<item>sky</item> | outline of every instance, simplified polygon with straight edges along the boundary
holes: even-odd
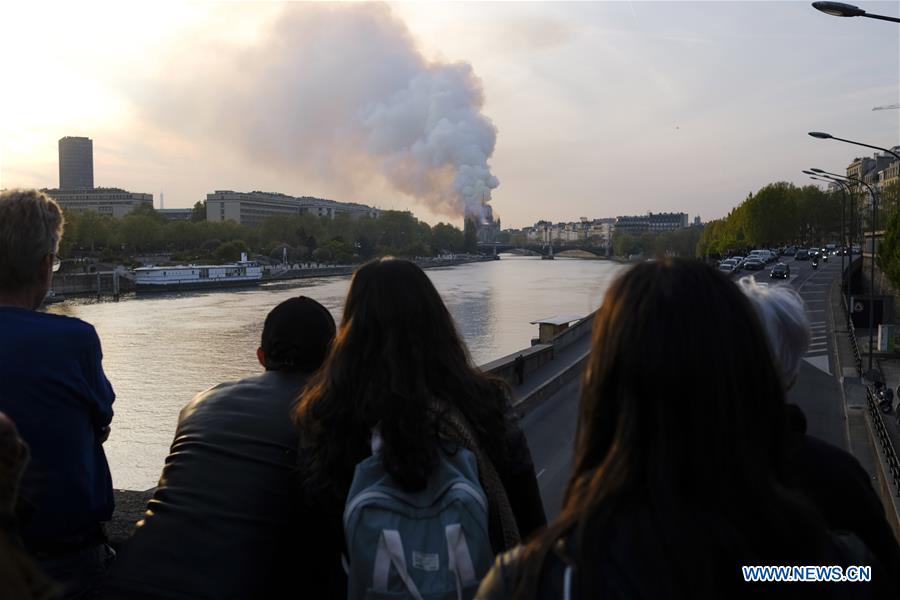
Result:
[[[157,207],[163,191],[167,208],[187,207],[216,189],[276,191],[409,210],[427,222],[449,221],[461,226],[463,206],[487,198],[505,227],[652,212],[680,211],[708,220],[720,217],[769,181],[810,182],[800,171],[814,166],[838,172],[867,149],[806,136],[812,130],[887,147],[900,144],[900,109],[873,111],[873,107],[900,103],[900,25],[863,18],[834,18],[812,9],[808,2],[415,2],[393,3],[157,2],[5,2],[0,5],[0,77],[0,188],[57,186],[57,139],[68,134],[93,138],[95,184],[154,194]],[[898,2],[858,2],[868,12],[900,16]]]

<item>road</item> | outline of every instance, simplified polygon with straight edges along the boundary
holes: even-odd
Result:
[[[817,270],[812,269],[809,262],[796,262],[791,259],[786,260],[796,275],[790,282],[799,292],[805,303],[812,334],[810,346],[801,364],[801,369],[797,382],[788,394],[788,401],[799,405],[807,417],[808,433],[827,442],[846,450],[848,446],[841,386],[837,378],[837,362],[835,356],[832,314],[830,307],[830,292],[833,281],[840,276],[841,264],[840,257],[833,257],[826,263],[821,263]]]
[[[840,275],[840,257],[833,257],[814,271],[809,261],[796,261],[785,256],[781,261],[790,266],[792,273],[789,283],[798,290],[805,303],[812,332],[810,347],[803,359],[797,381],[788,394],[788,401],[799,405],[806,415],[808,423],[808,433],[844,449],[848,447],[844,423],[844,411],[840,385],[834,374],[836,370],[832,334],[834,326],[829,308],[829,292],[832,281]],[[558,514],[571,470],[571,459],[578,414],[580,379],[576,379],[546,400],[523,418],[522,425],[529,442],[547,516],[551,519]],[[760,282],[769,282],[770,264],[766,270],[752,273]]]

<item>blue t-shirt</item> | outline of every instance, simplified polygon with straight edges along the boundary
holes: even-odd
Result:
[[[100,439],[102,428],[109,425],[113,416],[112,405],[115,395],[103,371],[100,341],[93,326],[74,318],[11,307],[0,307],[0,410],[12,419],[31,451],[31,459],[22,481],[20,496],[34,511],[21,524],[22,537],[28,546],[38,546],[44,541],[83,533],[111,517],[114,505],[110,472]]]

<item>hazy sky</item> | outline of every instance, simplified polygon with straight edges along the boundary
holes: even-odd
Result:
[[[662,211],[683,211],[707,220],[722,216],[749,193],[772,181],[809,182],[799,171],[813,166],[839,171],[866,149],[807,137],[813,129],[882,146],[900,145],[900,110],[872,111],[872,107],[900,103],[900,25],[868,19],[830,17],[812,9],[807,1],[510,3],[400,3],[378,6],[321,3],[21,2],[0,4],[0,76],[0,187],[58,185],[57,139],[67,134],[93,137],[95,184],[153,193],[158,207],[161,190],[167,207],[188,207],[214,189],[264,190],[361,202],[387,208],[408,208],[427,221],[447,220],[456,210],[447,197],[460,184],[442,161],[483,162],[488,170],[466,170],[480,195],[498,179],[491,203],[506,227],[522,227],[543,218],[556,221]],[[443,111],[460,117],[462,125],[447,133],[426,118],[435,105],[415,96],[423,88],[440,95]],[[869,12],[900,16],[898,2],[859,2]],[[412,114],[429,122],[422,132]]]

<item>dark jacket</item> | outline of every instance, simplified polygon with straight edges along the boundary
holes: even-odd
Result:
[[[114,506],[111,476],[103,448],[104,428],[111,424],[115,395],[102,367],[101,343],[93,326],[74,318],[11,307],[0,307],[0,409],[15,423],[21,437],[30,446],[31,458],[21,483],[19,515],[22,539],[31,553],[64,554],[101,541],[100,522],[110,520]]]
[[[181,411],[178,427],[158,487],[133,537],[125,543],[113,568],[106,598],[185,598],[234,599],[298,597],[295,577],[314,541],[306,534],[296,475],[298,434],[290,418],[291,407],[305,383],[303,376],[270,371],[259,376],[220,385],[200,394]]]
[[[613,540],[607,547],[607,556],[593,564],[585,566],[579,565],[569,556],[564,542],[558,542],[542,563],[536,589],[533,597],[537,600],[582,600],[587,597],[578,593],[578,574],[581,567],[600,584],[603,598],[613,600],[641,600],[690,599],[697,597],[679,588],[679,582],[667,581],[654,566],[654,560],[660,556],[657,550],[635,542],[626,534]],[[893,599],[893,591],[878,582],[885,572],[877,566],[873,568],[873,583],[836,584],[832,583],[744,583],[739,568],[735,568],[734,577],[722,577],[722,568],[712,575],[721,580],[720,598],[764,597],[771,586],[780,586],[780,591],[797,598],[809,597],[841,600],[878,598]],[[483,579],[475,600],[512,600],[525,568],[523,546],[498,556],[490,573]],[[871,565],[874,560],[862,542],[851,534],[832,534],[828,541],[825,565]],[[698,568],[696,572],[684,574],[687,579],[711,576]],[[567,571],[571,567],[569,598],[565,595]]]
[[[820,512],[829,528],[853,533],[864,543],[894,580],[894,585],[900,589],[900,549],[885,516],[884,507],[874,489],[868,474],[850,453],[806,434],[791,434],[789,444],[787,476],[792,485],[806,496]]]
[[[310,579],[303,578],[304,597],[320,599],[346,599],[346,577],[341,566],[341,555],[344,550],[343,527],[342,522],[343,502],[327,507],[309,500],[306,510],[317,516],[310,517],[311,528],[305,538],[315,540],[319,553],[309,559],[313,571],[326,575]],[[537,531],[546,525],[546,518],[529,447],[524,434],[516,420],[510,419],[507,431],[508,461],[495,465],[508,496],[522,539],[526,540]]]

